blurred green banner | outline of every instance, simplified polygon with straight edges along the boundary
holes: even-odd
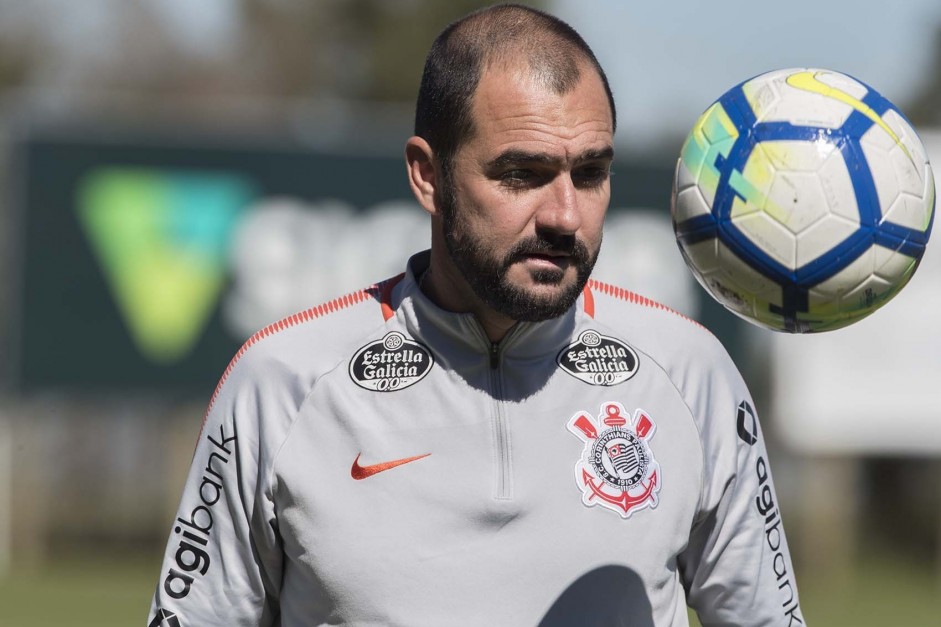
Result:
[[[247,304],[235,313],[224,311],[235,279],[235,257],[257,273],[241,280],[253,290],[250,301],[264,305],[268,291],[292,292],[289,304],[316,305],[324,295],[332,297],[361,287],[354,269],[369,270],[371,258],[344,260],[342,247],[361,239],[385,239],[361,243],[375,250],[395,250],[395,269],[428,238],[422,211],[407,214],[412,221],[398,237],[379,217],[392,221],[391,205],[413,204],[401,157],[318,152],[292,146],[255,148],[235,143],[173,142],[147,135],[122,137],[35,132],[15,144],[14,192],[20,266],[14,269],[20,290],[7,300],[14,308],[14,349],[9,386],[18,391],[59,390],[71,392],[150,391],[180,395],[207,395],[253,325],[272,323],[263,312],[246,318]],[[672,171],[667,165],[633,166],[618,170],[611,206],[668,207]],[[281,214],[286,201],[300,214],[321,213],[320,222],[308,222],[306,236]],[[285,287],[282,275],[291,263],[322,266]],[[319,294],[314,285],[316,272],[338,279],[327,287],[341,292]],[[336,247],[314,259],[315,248]],[[267,219],[249,222],[264,207]],[[369,275],[368,282],[385,276]]]

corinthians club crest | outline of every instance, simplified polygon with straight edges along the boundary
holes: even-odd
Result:
[[[660,469],[648,443],[657,427],[642,409],[637,409],[631,417],[618,402],[604,402],[597,420],[586,412],[578,412],[568,423],[567,428],[586,444],[583,453],[575,467],[576,483],[582,493],[582,502],[589,507],[597,505],[610,509],[627,519],[636,510],[656,507],[661,483]]]

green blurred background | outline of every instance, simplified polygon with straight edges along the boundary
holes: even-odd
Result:
[[[399,271],[409,253],[426,246],[427,227],[406,186],[400,156],[427,47],[443,25],[485,2],[421,0],[0,0],[0,448],[0,627],[144,625],[162,554],[206,403],[231,356],[252,332],[280,318]],[[874,351],[864,375],[856,354],[817,338],[772,338],[719,309],[692,281],[673,242],[668,219],[672,167],[686,133],[700,112],[731,85],[771,68],[801,65],[839,69],[871,83],[903,109],[936,152],[941,142],[941,5],[932,0],[869,8],[847,0],[824,3],[808,0],[764,6],[742,0],[717,3],[547,0],[528,4],[551,10],[582,32],[608,72],[620,112],[611,215],[598,273],[698,319],[724,340],[751,387],[764,427],[808,623],[834,626],[941,625],[941,390],[930,383],[941,368],[941,341],[927,313],[939,297],[937,264],[927,262],[903,294],[875,318],[891,329],[867,322],[841,337]],[[852,384],[793,389],[786,384],[826,352]],[[795,395],[804,399],[800,415],[834,429],[808,430],[785,411]],[[917,398],[879,370],[891,368],[905,380],[924,375]],[[875,418],[859,411],[863,391],[886,401]],[[817,409],[831,388],[846,410]]]

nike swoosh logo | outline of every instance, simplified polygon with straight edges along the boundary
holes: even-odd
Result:
[[[817,79],[818,73],[805,71],[793,74],[787,77],[786,81],[788,85],[801,90],[821,95],[845,103],[864,115],[885,131],[904,152],[914,166],[915,161],[899,137],[873,109],[853,96],[839,89],[830,86]]]
[[[361,453],[359,453],[354,461],[351,470],[351,477],[355,480],[362,480],[384,471],[427,457],[430,453],[381,463],[363,466],[359,464]]]

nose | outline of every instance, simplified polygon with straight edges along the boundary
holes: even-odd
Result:
[[[546,188],[547,194],[542,205],[536,215],[536,224],[537,230],[551,231],[560,234],[571,235],[576,233],[581,226],[582,218],[579,208],[577,192],[572,180],[568,173],[563,173],[555,178]]]

